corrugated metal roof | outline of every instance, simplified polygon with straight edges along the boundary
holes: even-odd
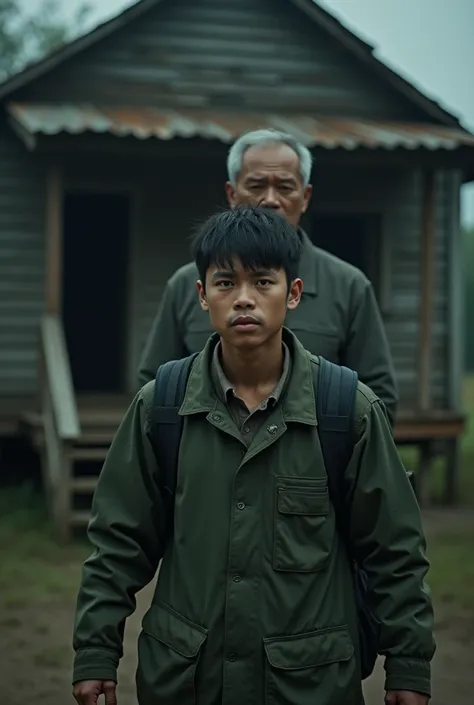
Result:
[[[440,149],[453,150],[463,146],[474,147],[474,135],[463,130],[428,124],[420,124],[292,115],[205,112],[188,110],[175,111],[146,108],[115,108],[86,105],[57,105],[10,103],[8,107],[10,114],[22,130],[32,136],[40,134],[46,135],[96,133],[112,134],[119,137],[132,136],[139,139],[157,138],[163,140],[198,137],[230,143],[245,131],[265,127],[283,130],[292,134],[308,146],[317,146],[329,149],[341,148],[350,150],[362,147],[370,149],[392,149],[399,148],[436,150]]]
[[[306,14],[308,18],[324,29],[328,34],[341,43],[356,59],[361,60],[397,90],[422,108],[426,113],[441,123],[455,127],[460,124],[458,118],[431,99],[385,64],[373,54],[373,47],[351,31],[338,19],[314,0],[290,0],[293,5]],[[66,44],[45,57],[29,66],[0,85],[0,101],[9,96],[16,91],[49,72],[62,63],[113,34],[158,5],[163,0],[139,0],[119,14],[104,22],[88,33]]]

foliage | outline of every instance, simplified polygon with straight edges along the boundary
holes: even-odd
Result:
[[[91,9],[89,5],[85,3],[80,4],[69,23],[64,21],[61,17],[61,0],[43,0],[42,5],[34,14],[25,14],[19,5],[18,0],[0,0],[0,82],[21,69],[29,62],[37,60],[46,54],[57,49],[83,31]]]

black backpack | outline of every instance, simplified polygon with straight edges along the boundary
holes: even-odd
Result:
[[[353,556],[349,534],[348,514],[343,505],[341,483],[353,450],[352,422],[357,384],[357,373],[345,367],[339,366],[319,357],[320,365],[312,365],[317,404],[318,431],[326,468],[329,492],[335,511],[338,530],[342,537],[351,562],[358,615],[362,679],[367,678],[373,671],[377,657],[380,626],[367,603],[367,576]],[[158,464],[162,472],[162,491],[168,504],[167,517],[169,522],[168,529],[172,532],[174,492],[176,487],[178,454],[184,418],[177,413],[184,399],[190,369],[197,353],[189,357],[165,363],[156,372],[153,424],[151,438]]]

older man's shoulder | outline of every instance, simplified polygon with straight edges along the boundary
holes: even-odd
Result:
[[[316,246],[313,246],[313,256],[322,268],[322,271],[328,273],[328,275],[344,279],[349,282],[358,282],[361,284],[369,283],[367,277],[359,268]]]

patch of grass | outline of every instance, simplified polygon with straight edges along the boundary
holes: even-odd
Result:
[[[0,564],[0,600],[6,608],[20,608],[33,599],[44,599],[62,597],[70,599],[77,589],[80,577],[81,566],[87,550],[83,544],[74,544],[64,547],[58,546],[54,539],[42,499],[28,486],[8,490],[3,490],[0,494],[0,553],[2,557]]]
[[[474,530],[453,533],[432,535],[428,543],[428,557],[431,563],[431,568],[428,575],[428,582],[433,593],[434,598],[438,601],[451,604],[455,607],[468,610],[474,612],[474,554],[473,550],[474,542]]]

